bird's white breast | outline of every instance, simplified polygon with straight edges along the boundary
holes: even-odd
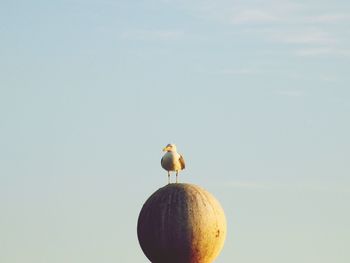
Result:
[[[162,159],[162,163],[161,164],[164,169],[168,171],[177,171],[181,170],[181,164],[179,160],[180,156],[177,152],[166,152]]]

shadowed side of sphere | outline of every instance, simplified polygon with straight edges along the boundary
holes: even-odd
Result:
[[[161,188],[151,195],[142,207],[138,220],[137,232],[140,245],[143,251],[150,261],[154,263],[209,263],[213,261],[220,252],[223,246],[226,234],[226,221],[224,212],[219,203],[210,193],[197,186],[189,184],[170,184]]]

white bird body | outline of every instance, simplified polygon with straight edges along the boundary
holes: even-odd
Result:
[[[166,152],[162,159],[162,160],[161,164],[164,169],[168,171],[178,171],[182,170],[181,162],[179,160],[181,156],[181,155],[176,152]]]
[[[179,154],[176,150],[176,146],[173,144],[169,144],[162,150],[166,152],[161,160],[161,165],[167,172],[168,170],[168,183],[170,183],[170,171],[175,171],[176,173],[176,182],[178,182],[178,172],[184,169],[185,169],[185,162],[181,154]]]

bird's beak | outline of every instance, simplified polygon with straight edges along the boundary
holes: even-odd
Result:
[[[167,147],[164,147],[163,150],[163,152],[167,151]]]

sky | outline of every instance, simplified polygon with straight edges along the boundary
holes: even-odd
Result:
[[[152,193],[167,184],[167,175],[160,165],[163,146],[174,142],[186,161],[186,169],[178,177],[181,182],[199,185],[213,194],[224,207],[228,223],[228,232],[224,249],[215,262],[264,263],[330,263],[347,263],[350,259],[350,211],[349,207],[350,191],[350,73],[350,2],[339,0],[267,0],[263,1],[209,0],[151,0],[147,1],[105,0],[10,1],[0,0],[0,263],[72,263],[149,262],[139,247],[136,232],[137,218],[143,204]]]

